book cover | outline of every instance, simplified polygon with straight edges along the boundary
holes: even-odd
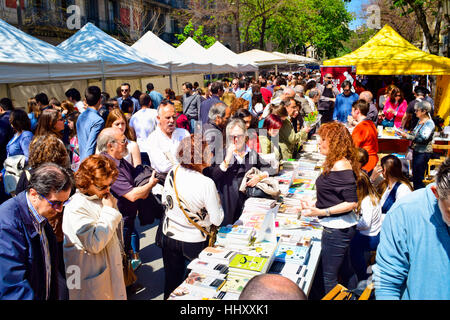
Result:
[[[213,298],[216,292],[212,290],[205,290],[204,288],[187,284],[187,283],[183,282],[180,286],[175,289],[170,295],[168,299],[171,300],[200,300],[209,299]]]
[[[228,264],[232,259],[236,253],[236,251],[231,250],[227,248],[220,246],[215,246],[213,247],[207,247],[199,254],[199,258],[204,261],[214,261],[219,262],[224,264]]]
[[[264,273],[266,270],[266,264],[268,263],[268,259],[264,257],[258,257],[240,254],[237,254],[230,263],[229,267],[232,268],[236,269],[240,269],[253,272]]]
[[[228,272],[228,267],[227,265],[211,261],[207,261],[201,260],[198,258],[196,258],[188,264],[187,269],[189,269],[193,271],[199,272],[218,277],[224,278]]]
[[[308,257],[309,251],[310,246],[300,246],[280,243],[275,253],[275,261],[292,262],[300,264],[304,264]]]
[[[185,280],[186,283],[190,285],[198,286],[204,288],[208,290],[212,290],[216,291],[221,288],[224,284],[226,280],[214,277],[212,277],[206,274],[198,272],[192,271]]]

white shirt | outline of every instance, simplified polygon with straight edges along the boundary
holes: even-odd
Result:
[[[186,212],[194,220],[201,226],[207,229],[211,224],[219,226],[223,220],[224,214],[217,189],[213,180],[196,171],[179,166],[174,180],[179,197]],[[165,221],[163,230],[164,234],[171,233],[170,237],[176,240],[186,242],[201,242],[207,240],[196,227],[190,223],[180,208],[173,188],[170,182],[170,177],[168,176],[165,181],[164,189],[162,197],[162,201],[166,206],[166,217],[169,221]]]
[[[361,201],[360,218],[358,222],[357,227],[361,234],[368,236],[376,236],[380,232],[382,223],[381,212],[381,207],[379,202],[374,206],[370,197],[371,196],[367,196]]]
[[[180,142],[184,138],[190,136],[189,132],[182,128],[176,128],[172,134],[172,137],[170,138],[164,133],[162,131],[158,125],[155,130],[151,133],[147,140],[146,145],[146,149],[148,153],[152,168],[161,173],[167,173],[171,169],[173,165],[177,163],[176,158],[176,152]]]
[[[412,192],[410,188],[406,185],[402,183],[401,183],[397,190],[396,195],[396,201],[403,197],[403,196],[407,195]],[[388,196],[392,189],[388,186],[382,196],[380,202],[380,203],[381,208],[384,204]],[[382,220],[384,220],[385,216],[385,214],[382,214]],[[393,187],[395,185],[394,183]]]
[[[149,152],[144,148],[147,146],[146,141],[151,133],[154,131],[158,124],[157,117],[157,110],[153,109],[146,108],[140,110],[134,114],[131,118],[129,123],[131,127],[135,130],[136,136],[136,141],[138,145],[141,152]]]
[[[83,101],[78,101],[75,105],[75,106],[78,110],[81,113],[85,111],[86,109],[84,104]]]
[[[334,218],[332,214],[330,217],[325,217],[320,220],[320,222],[324,227],[336,229],[343,229],[351,227],[357,224],[358,222],[356,214],[353,212],[350,213],[342,216],[335,217]]]

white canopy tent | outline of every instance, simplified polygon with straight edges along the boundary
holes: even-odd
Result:
[[[319,64],[317,60],[303,56],[290,53],[287,54],[275,51],[271,53],[284,58],[288,61],[288,63],[308,64]]]
[[[256,49],[254,49],[238,54],[238,56],[250,61],[258,66],[265,66],[270,65],[285,64],[289,63],[289,60],[285,57],[280,56],[272,53]]]
[[[225,62],[226,64],[234,66],[238,71],[243,72],[258,72],[258,67],[254,64],[243,57],[241,57],[226,47],[217,40],[210,48],[206,49],[210,56],[212,56],[221,61]]]
[[[169,74],[168,68],[159,64],[156,60],[153,60],[148,57],[141,54],[135,49],[130,47],[109,35],[104,32],[91,23],[88,23],[76,33],[57,46],[67,52],[73,52],[87,58],[96,59],[101,61],[103,78],[103,87],[105,78],[125,77],[130,76],[136,77],[143,76]]]
[[[10,84],[28,82],[73,80],[99,78],[102,74],[100,61],[94,57],[83,57],[74,53],[70,53],[29,35],[0,19],[0,72],[3,76],[0,79],[0,83],[6,83]]]
[[[189,60],[183,55],[177,51],[174,47],[167,43],[152,32],[149,31],[131,46],[132,48],[136,49],[139,53],[152,59],[160,62],[160,64],[168,67],[170,75],[170,87],[173,88],[172,74],[191,74],[209,72],[211,68],[205,64],[196,64]]]
[[[177,52],[184,56],[187,60],[200,65],[206,65],[210,69],[206,72],[213,73],[222,73],[233,72],[238,71],[236,66],[230,65],[213,56],[211,56],[209,52],[194,40],[190,36],[178,47],[176,48]]]

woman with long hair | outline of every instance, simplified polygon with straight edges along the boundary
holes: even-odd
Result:
[[[362,170],[357,180],[357,186],[358,204],[357,211],[360,217],[356,228],[356,232],[351,242],[350,249],[350,254],[353,267],[358,277],[358,281],[366,280],[368,278],[367,269],[367,261],[365,257],[365,253],[376,250],[380,240],[380,233],[382,222],[380,200],[380,196],[370,181],[369,176]]]
[[[402,170],[402,164],[399,158],[393,155],[387,155],[381,159],[381,165],[376,166],[371,176],[371,181],[377,181],[381,174],[383,178],[380,184],[376,183],[375,184],[381,197],[380,203],[382,208],[382,214],[386,214],[395,202],[395,201],[412,192],[413,188],[409,180],[404,174]]]
[[[357,277],[352,267],[349,253],[351,241],[355,233],[358,220],[354,211],[357,207],[358,201],[356,179],[360,173],[360,165],[358,161],[357,150],[353,143],[350,133],[342,123],[336,122],[329,122],[321,126],[318,131],[320,153],[326,156],[322,174],[316,179],[317,201],[314,207],[305,206],[306,210],[303,210],[302,215],[307,216],[318,216],[323,227],[322,240],[322,258],[324,287],[326,294],[338,284],[338,278],[341,277],[343,285],[350,289],[354,289],[357,284]]]
[[[29,155],[29,146],[31,141],[33,137],[33,133],[31,131],[31,123],[29,118],[27,114],[24,110],[20,109],[16,109],[11,111],[9,121],[11,125],[15,132],[14,136],[8,143],[6,147],[7,157],[19,155],[24,155],[28,161]]]
[[[53,109],[47,109],[42,112],[39,118],[35,133],[35,136],[55,135],[57,137],[61,139],[63,135],[62,131],[64,130],[64,120],[60,111]]]
[[[76,128],[76,123],[80,114],[77,110],[67,115],[67,119],[69,131],[69,136],[70,150],[72,153],[71,169],[74,171],[77,171],[80,164],[79,146]]]
[[[40,115],[40,109],[37,103],[35,98],[29,98],[27,102],[27,110],[28,116],[31,122],[31,131],[34,132],[36,128],[38,123],[38,119]]]
[[[127,119],[124,113],[119,109],[113,109],[109,114],[105,124],[105,128],[114,127],[119,128],[123,132],[126,137],[128,141],[127,147],[128,151],[128,155],[123,158],[135,167],[142,164],[139,146],[137,145],[134,130],[130,127]]]
[[[386,127],[391,127],[395,126],[397,128],[401,127],[402,120],[407,108],[407,102],[404,97],[403,92],[398,88],[396,87],[392,89],[383,109],[383,112],[385,116],[385,120],[381,123]]]

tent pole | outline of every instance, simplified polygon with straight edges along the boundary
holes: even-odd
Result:
[[[170,86],[171,90],[173,90],[172,73],[172,63],[170,63],[169,66],[169,72],[170,72],[169,76]]]
[[[105,61],[101,60],[101,64],[102,80],[102,91],[105,92],[106,92],[106,83],[104,71],[104,62]]]

